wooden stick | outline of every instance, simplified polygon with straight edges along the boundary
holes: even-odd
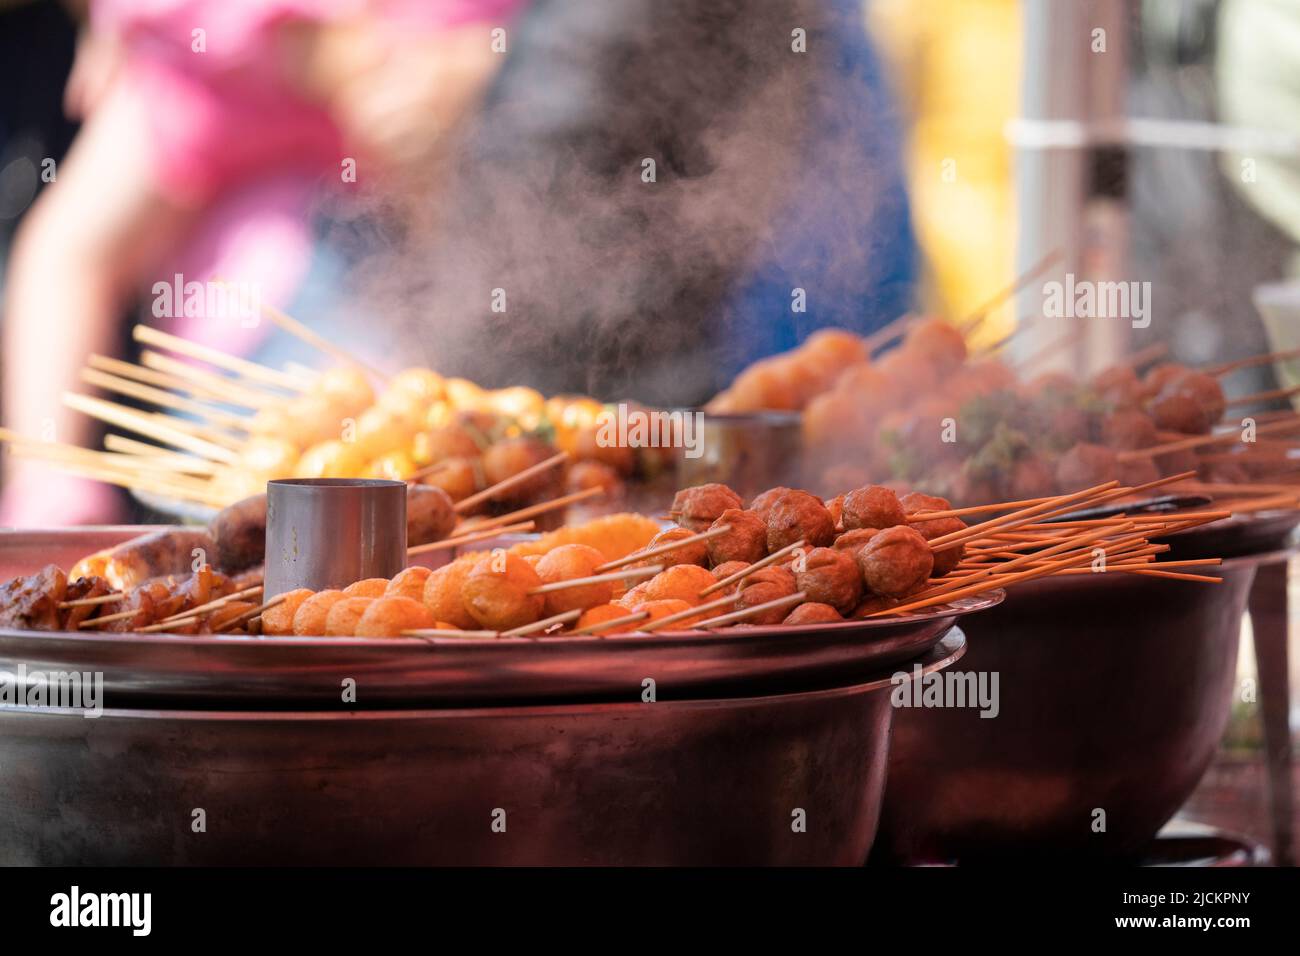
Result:
[[[914,314],[909,312],[895,318],[882,327],[863,337],[863,343],[869,356],[879,349],[905,334],[920,318]]]
[[[717,627],[742,621],[763,611],[802,603],[807,597],[807,591],[800,591],[790,595],[737,611],[726,614],[697,623],[694,628],[701,629],[711,627]]]
[[[1014,296],[1029,284],[1050,269],[1065,253],[1059,248],[1051,251],[1007,286],[957,324],[964,335],[968,334],[981,324],[987,314]]]
[[[258,410],[283,402],[283,398],[268,391],[263,391],[151,350],[141,352],[140,361],[145,367],[196,383],[221,401]]]
[[[1163,342],[1157,342],[1120,359],[1116,364],[1117,367],[1126,367],[1137,368],[1155,361],[1165,356],[1169,350],[1168,344]]]
[[[1227,362],[1201,369],[1203,374],[1219,377],[1241,369],[1300,358],[1300,348],[1282,351],[1276,351]]]
[[[287,592],[266,602],[259,606],[249,610],[226,622],[215,629],[214,633],[224,633],[232,630],[249,622],[260,615],[266,610],[273,608],[284,602],[288,596]]]
[[[1225,407],[1229,408],[1244,405],[1261,403],[1288,398],[1300,394],[1300,386],[1287,387],[1258,392],[1234,398],[1228,399]]]
[[[562,624],[576,621],[583,613],[581,609],[572,609],[532,623],[501,632],[501,637],[511,637],[526,636],[543,631],[556,624]]]
[[[638,622],[650,616],[650,611],[641,611],[583,627],[572,632],[575,635],[581,635],[596,634],[617,627]]]
[[[448,538],[408,548],[407,553],[408,557],[415,555],[471,544],[510,533],[531,531],[536,525],[532,520],[515,524],[489,529],[485,531]]]
[[[109,391],[130,396],[160,407],[169,408],[185,413],[197,415],[221,427],[248,431],[248,420],[210,407],[202,403],[90,368],[83,368],[79,374],[84,382]]]
[[[78,629],[90,629],[99,624],[108,623],[120,620],[125,620],[137,616],[140,612],[140,608],[136,608],[131,610],[120,612],[110,615],[101,616],[84,620],[78,624]]]
[[[138,323],[133,330],[133,339],[146,345],[151,345],[202,361],[248,379],[295,393],[301,393],[304,389],[298,378],[280,371],[162,331]]]
[[[699,597],[702,599],[710,594],[727,587],[749,576],[755,572],[778,562],[787,555],[807,544],[803,538],[778,550],[742,569],[717,581],[700,592]]]
[[[728,524],[691,535],[676,541],[669,542],[633,553],[615,561],[608,562],[595,568],[597,572],[611,571],[621,567],[677,550],[688,545],[710,540],[732,530]]]
[[[237,464],[238,456],[230,449],[190,434],[171,424],[163,424],[140,412],[123,406],[74,393],[64,393],[63,398],[65,404],[74,409],[98,419],[155,439],[165,444],[186,450],[205,458],[229,464]]]
[[[456,513],[464,513],[470,509],[526,482],[531,478],[560,464],[570,457],[568,452],[562,451],[555,455],[458,502],[453,506]],[[419,471],[410,480],[418,480]]]
[[[1116,457],[1117,461],[1123,462],[1180,451],[1190,450],[1209,445],[1226,444],[1234,444],[1242,441],[1239,428],[1232,431],[1193,436],[1184,439],[1146,448],[1119,452]],[[1272,434],[1300,427],[1300,418],[1293,417],[1287,419],[1257,426],[1254,431],[1256,435]]]
[[[737,593],[716,600],[659,618],[640,628],[640,632],[652,632],[663,628],[669,625],[710,611],[722,609],[729,606],[734,606],[735,602],[739,600],[741,594]]]
[[[663,571],[664,567],[660,564],[652,567],[625,570],[553,582],[529,589],[526,593],[530,595],[538,595],[551,593],[575,587],[614,581],[621,581],[634,578],[649,578]]]
[[[400,632],[403,636],[422,637],[446,637],[469,638],[498,638],[502,636],[499,632],[487,630],[466,630],[428,628],[430,629],[408,629]]]
[[[605,493],[605,489],[601,487],[593,487],[492,518],[484,519],[473,519],[462,524],[467,533],[471,530],[478,531],[537,516]]]
[[[41,459],[61,471],[132,490],[138,490],[194,502],[216,508],[224,507],[229,502],[213,494],[176,483],[160,481],[148,475],[137,472],[127,473],[86,464],[69,459],[53,459],[46,457]],[[23,446],[12,446],[12,450],[21,456],[26,453],[18,450]]]
[[[93,353],[87,360],[88,367],[127,379],[137,381],[160,388],[187,394],[195,398],[245,408],[251,410],[262,406],[237,402],[217,391],[174,375]]]
[[[58,602],[57,608],[62,609],[68,609],[80,607],[94,606],[121,601],[126,595],[122,592],[112,592],[104,595]]]
[[[142,462],[146,461],[160,468],[166,468],[172,471],[197,475],[211,476],[219,473],[219,466],[210,461],[159,446],[137,441],[114,433],[110,433],[104,436],[104,447],[111,452],[133,457]]]
[[[943,550],[961,543],[987,535],[992,528],[1014,527],[1017,522],[1027,523],[1029,518],[1040,518],[1055,507],[1071,505],[1096,497],[1103,492],[1117,487],[1120,482],[1113,480],[1069,495],[1057,496],[1048,499],[1042,503],[1017,510],[1005,515],[944,535],[929,542],[932,551]]]
[[[255,585],[197,606],[186,611],[178,613],[162,619],[156,623],[140,629],[139,632],[146,633],[161,631],[178,624],[194,621],[215,609],[263,590],[263,585]]]

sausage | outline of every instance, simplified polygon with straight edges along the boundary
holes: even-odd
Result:
[[[267,499],[265,493],[243,499],[221,510],[208,527],[214,546],[213,561],[217,568],[227,573],[235,573],[262,563],[264,559],[267,516]]]
[[[170,575],[191,574],[196,557],[194,550],[199,550],[204,561],[210,563],[215,559],[216,545],[207,529],[174,528],[146,534],[82,559],[70,571],[72,578],[96,575],[104,577],[115,590],[128,590],[152,578]]]

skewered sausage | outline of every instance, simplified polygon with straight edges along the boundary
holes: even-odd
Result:
[[[265,494],[258,494],[237,502],[221,510],[211,522],[209,528],[213,544],[213,562],[217,568],[226,573],[235,573],[262,563],[264,559],[267,512],[267,499]]]
[[[70,573],[73,578],[94,574],[103,577],[117,590],[128,590],[156,576],[189,574],[196,559],[194,552],[199,550],[201,558],[210,561],[215,554],[215,548],[212,538],[206,530],[176,528],[149,533],[83,559],[72,568]]]

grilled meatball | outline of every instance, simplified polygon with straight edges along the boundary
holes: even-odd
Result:
[[[441,488],[422,484],[412,484],[407,487],[407,535],[408,547],[444,539],[450,535],[458,520],[450,495]]]
[[[1123,485],[1132,487],[1156,481],[1162,477],[1161,471],[1155,462],[1149,457],[1144,457],[1124,461],[1119,463],[1119,479]]]
[[[1056,478],[1053,470],[1043,459],[1029,452],[1016,459],[1010,467],[1008,492],[1012,500],[1020,500],[1051,496],[1055,492]]]
[[[1102,423],[1102,440],[1105,445],[1116,450],[1133,450],[1155,446],[1159,440],[1155,423],[1148,414],[1138,409],[1123,409],[1106,416]]]
[[[826,502],[826,507],[831,516],[836,533],[845,531],[842,521],[843,517],[843,507],[845,495],[841,494]]]
[[[451,563],[433,571],[426,580],[423,596],[423,601],[435,619],[453,624],[457,628],[465,630],[475,629],[478,625],[462,601],[462,593],[465,582],[479,560],[472,555],[458,558]]]
[[[607,498],[615,498],[624,492],[624,483],[618,472],[611,466],[603,462],[585,460],[574,463],[570,468],[566,477],[566,491],[570,493],[579,492],[597,487],[604,490]]]
[[[492,486],[511,478],[553,456],[555,451],[543,441],[529,437],[520,437],[500,441],[488,448],[482,455],[482,465],[487,485]],[[493,496],[493,502],[520,504],[547,497],[559,484],[560,469],[556,468],[548,468]]]
[[[914,492],[904,496],[901,500],[909,517],[909,527],[918,532],[928,542],[966,528],[967,524],[958,517],[950,517],[915,521],[915,514],[951,510],[951,504],[947,499]],[[933,552],[934,566],[931,573],[933,577],[942,577],[954,569],[960,562],[965,552],[964,545]]]
[[[732,508],[725,511],[713,522],[712,528],[730,527],[730,531],[706,542],[710,562],[716,565],[732,561],[740,561],[748,564],[759,560],[767,554],[767,527],[765,521],[752,511]]]
[[[1226,409],[1226,399],[1216,378],[1200,373],[1190,372],[1173,379],[1165,385],[1151,402],[1150,410],[1158,429],[1194,434],[1205,434],[1221,419]]]
[[[837,536],[832,546],[833,548],[853,554],[868,543],[880,530],[875,528],[860,528],[845,532]]]
[[[752,501],[749,509],[766,521],[769,511],[785,496],[795,490],[784,486],[779,486],[767,490],[756,496]]]
[[[443,490],[453,501],[457,502],[474,494],[486,485],[482,472],[481,458],[475,457],[451,457],[438,462],[435,470],[419,479],[420,483]]]
[[[923,587],[933,571],[933,556],[929,546],[921,534],[909,527],[895,527],[882,530],[855,554],[866,588],[871,594],[897,598],[905,597]]]
[[[767,511],[767,546],[769,554],[802,539],[810,547],[828,546],[834,539],[834,521],[823,503],[815,496],[803,491],[791,490],[779,498]]]
[[[799,605],[785,617],[782,623],[788,625],[804,625],[822,623],[842,622],[844,618],[835,608],[827,604],[815,602],[806,602]]]
[[[733,490],[722,484],[711,483],[679,490],[674,498],[671,513],[678,524],[694,532],[705,531],[726,509],[743,509],[743,502]]]
[[[1104,402],[1115,408],[1135,406],[1140,403],[1143,389],[1135,371],[1131,366],[1119,365],[1108,369],[1095,376],[1090,383],[1092,389]]]
[[[895,492],[882,486],[874,485],[859,488],[849,492],[844,498],[842,516],[843,527],[847,530],[870,528],[882,529],[906,524],[906,513]]]
[[[772,568],[764,568],[745,580],[736,602],[736,610],[751,608],[796,593],[793,574],[784,569]],[[747,618],[747,623],[759,625],[777,624],[781,622],[789,611],[785,608],[778,607]]]
[[[802,559],[795,562],[795,587],[797,591],[805,591],[809,602],[829,605],[841,613],[851,611],[859,602],[862,592],[862,577],[857,562],[852,554],[843,550],[822,547],[814,549]]]
[[[705,567],[709,564],[708,547],[707,542],[695,541],[631,564],[627,567],[632,568],[660,565],[690,564]],[[649,550],[659,546],[691,537],[695,532],[683,527],[674,527],[664,529],[653,537],[644,550]]]
[[[1079,443],[1062,456],[1057,465],[1056,474],[1057,486],[1062,493],[1070,493],[1110,481],[1118,477],[1118,460],[1114,451],[1103,446],[1085,443]]]
[[[860,619],[895,608],[901,603],[901,599],[875,595],[868,597],[856,607],[850,617],[854,619]]]

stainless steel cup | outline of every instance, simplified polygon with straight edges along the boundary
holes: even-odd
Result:
[[[315,590],[344,587],[363,578],[392,577],[405,568],[407,547],[406,484],[398,481],[362,479],[289,479],[268,481],[265,568],[265,599],[300,587]]]

